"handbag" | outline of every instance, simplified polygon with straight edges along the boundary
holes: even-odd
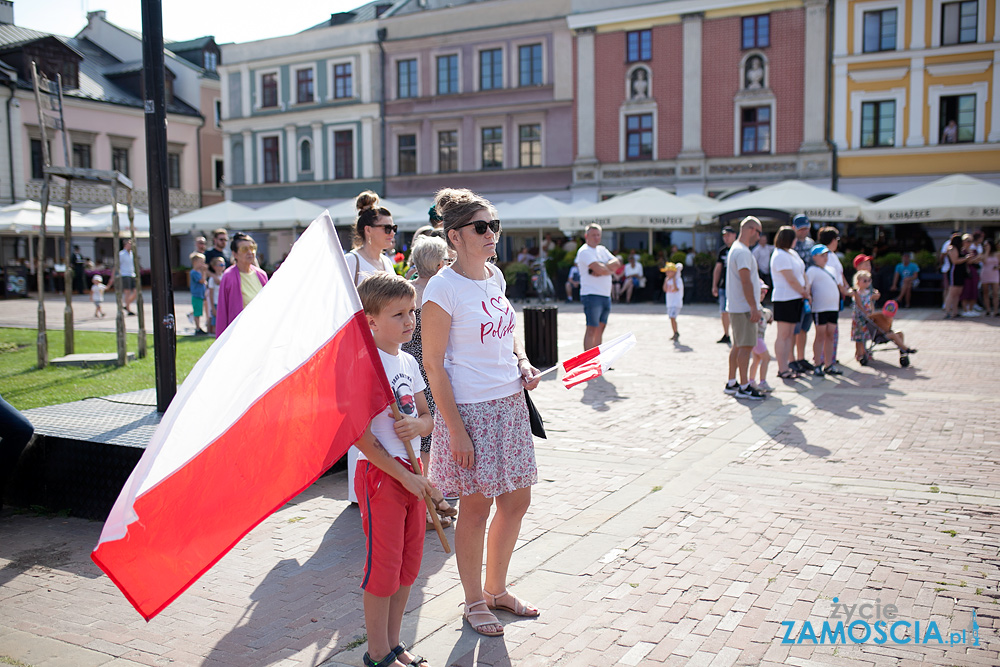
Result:
[[[528,412],[531,431],[534,436],[544,439],[547,439],[542,418],[531,398],[527,389],[523,389],[524,397]]]

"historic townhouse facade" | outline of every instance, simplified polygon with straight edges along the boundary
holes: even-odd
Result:
[[[568,200],[573,156],[573,78],[572,37],[565,21],[570,1],[502,0],[493,2],[453,3],[410,4],[381,21],[385,31],[386,148],[387,192],[394,197],[427,196],[444,186],[470,187],[498,201],[522,199],[529,194],[542,193]]]
[[[294,196],[319,201],[350,197],[367,188],[380,189],[380,80],[376,15],[392,5],[367,5],[354,11],[332,15],[329,21],[297,34],[222,47],[222,123],[227,187],[233,200],[271,202]]]
[[[576,116],[574,190],[594,198],[650,184],[683,194],[720,192],[796,178],[829,187],[833,166],[826,130],[828,6],[826,0],[783,0],[769,3],[751,0],[684,0],[638,3],[611,8],[602,0],[574,0],[568,23],[575,33],[576,85]]]
[[[834,9],[833,138],[837,146],[840,189],[864,196],[895,194],[947,174],[963,172],[1000,183],[1000,18],[996,0],[836,0]]]
[[[47,135],[52,165],[121,170],[133,180],[136,205],[146,206],[145,127],[141,89],[141,62],[120,59],[83,35],[70,38],[14,26],[11,2],[0,3],[0,84],[0,103],[4,108],[4,123],[10,125],[2,133],[6,149],[3,153],[7,178],[0,185],[0,202],[39,199],[43,182],[43,158],[42,139],[31,75],[31,61],[37,62],[42,73],[54,80],[57,73],[62,74],[65,132],[48,128]],[[203,120],[198,111],[172,89],[177,77],[168,63],[168,131],[170,204],[172,211],[181,212],[199,207],[198,182],[191,175],[197,173],[198,132]],[[78,183],[73,186],[73,203],[76,210],[85,210],[109,203],[109,189],[95,184]],[[64,195],[61,179],[55,179],[51,197],[54,204],[63,201]],[[64,137],[68,151],[63,152]]]

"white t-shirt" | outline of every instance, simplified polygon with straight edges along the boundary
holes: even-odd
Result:
[[[214,275],[209,277],[207,287],[211,291],[213,304],[217,309],[221,283],[220,279],[217,279]]]
[[[506,284],[501,271],[490,264],[486,264],[492,274],[489,279],[476,281],[465,278],[450,267],[443,268],[429,280],[424,292],[422,306],[428,302],[434,302],[450,315],[452,320],[445,353],[444,366],[452,386],[456,404],[478,403],[511,396],[521,390],[520,373],[514,351],[515,310],[505,295]]]
[[[401,350],[395,356],[387,353],[380,349],[378,353],[402,415],[416,418],[419,417],[415,400],[416,393],[426,390],[426,386],[417,363],[413,356]],[[394,428],[395,419],[390,405],[372,420],[371,427],[373,434],[391,456],[408,460],[408,454],[403,443],[396,434]],[[410,440],[415,452],[419,450],[420,436]],[[359,450],[358,459],[366,459],[365,455]]]
[[[575,261],[580,270],[581,282],[580,292],[581,296],[588,295],[594,295],[610,297],[612,286],[612,275],[597,276],[589,273],[589,266],[594,262],[608,263],[615,258],[612,254],[603,244],[595,247],[585,244],[578,250]]]
[[[771,273],[773,284],[772,301],[789,301],[802,298],[801,294],[793,288],[780,272],[784,270],[791,270],[801,286],[806,282],[804,278],[805,268],[804,263],[795,251],[776,249],[771,255]]]
[[[630,262],[624,265],[624,277],[643,277],[644,273],[642,265],[637,262],[635,266],[633,267]]]
[[[134,260],[131,251],[127,250],[123,248],[119,253],[120,275],[124,277],[135,277]]]
[[[355,269],[357,269],[357,275],[356,286],[375,273],[382,271],[390,273],[394,273],[394,269],[391,261],[383,254],[379,255],[380,263],[379,267],[370,263],[356,251],[352,251],[347,254],[346,260],[350,274],[353,280],[355,273]]]
[[[839,292],[839,287],[846,284],[844,280],[844,269],[839,257],[834,253],[829,253],[830,255],[825,268],[836,280]]]
[[[950,270],[951,266],[950,257],[949,259],[948,253],[951,243],[950,238],[944,242],[941,248],[941,253],[943,256],[943,262],[941,268],[941,273],[946,273]]]
[[[91,287],[92,299],[93,303],[102,303],[104,294],[107,288],[107,286],[101,283],[93,283]]]
[[[811,308],[814,313],[838,311],[840,294],[835,278],[830,271],[812,264],[806,271],[806,276],[810,286],[811,302]]]
[[[761,273],[768,274],[770,273],[770,257],[774,249],[774,245],[767,245],[759,243],[751,250],[758,264],[758,268]]]
[[[731,246],[727,256],[726,297],[726,311],[732,313],[750,313],[750,305],[745,296],[739,271],[743,269],[749,270],[749,276],[752,287],[751,293],[759,296],[759,277],[756,259],[750,249],[738,240]]]

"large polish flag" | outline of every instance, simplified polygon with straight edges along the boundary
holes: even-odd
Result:
[[[329,213],[324,213],[300,236],[280,270],[198,362],[181,387],[111,511],[92,557],[146,620],[155,616],[228,552],[250,530],[316,480],[361,436],[370,420],[387,406],[393,398]]]

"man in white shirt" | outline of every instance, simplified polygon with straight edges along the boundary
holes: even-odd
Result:
[[[123,241],[123,247],[119,254],[119,273],[121,280],[121,286],[124,305],[127,315],[132,316],[137,314],[131,310],[131,304],[137,299],[136,284],[136,275],[134,265],[134,259],[132,253],[132,245],[131,240],[127,239]]]
[[[577,252],[575,263],[579,268],[581,285],[580,292],[586,320],[584,343],[584,349],[588,350],[601,344],[611,307],[612,274],[623,264],[607,248],[600,244],[603,229],[596,223],[588,226],[585,235],[585,243]]]
[[[739,237],[731,246],[727,255],[726,268],[726,309],[730,317],[733,344],[729,356],[729,377],[724,392],[742,399],[762,400],[765,396],[749,382],[748,369],[752,349],[757,341],[757,323],[761,319],[758,305],[760,292],[757,262],[749,248],[756,243],[762,232],[761,222],[755,217],[747,216],[741,223]],[[738,371],[740,382],[735,381]]]
[[[751,251],[757,263],[760,278],[766,283],[770,289],[773,286],[770,275],[770,258],[774,249],[773,245],[768,244],[766,235],[762,234],[757,245],[753,247]]]

